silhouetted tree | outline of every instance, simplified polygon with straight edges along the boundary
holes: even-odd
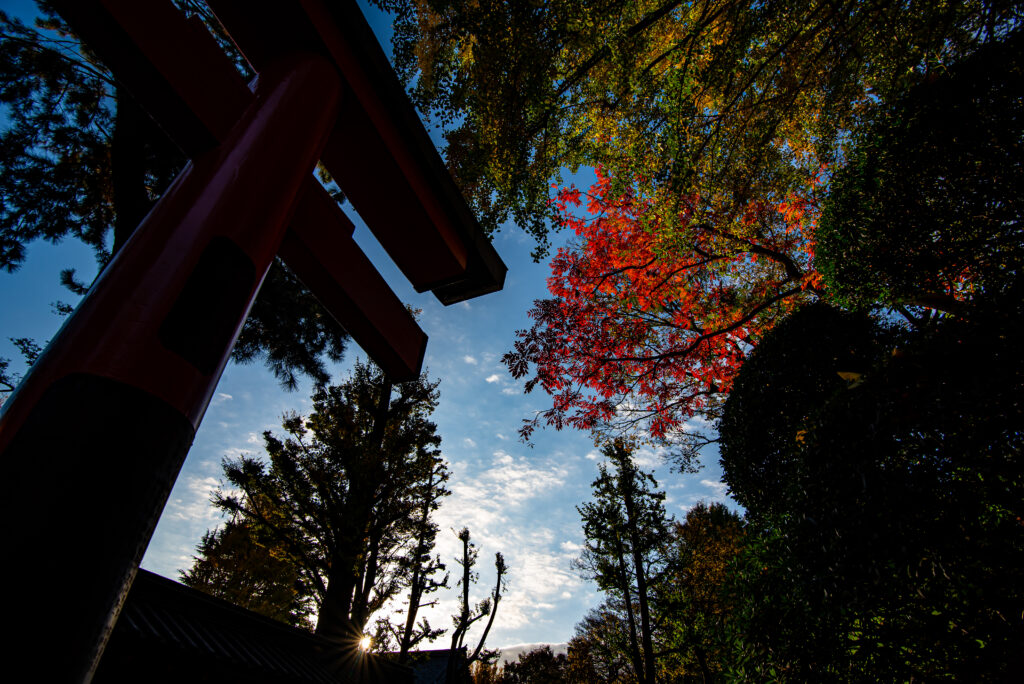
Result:
[[[805,424],[819,407],[868,371],[878,358],[891,350],[894,344],[885,330],[865,315],[848,313],[820,303],[804,308],[778,325],[753,352],[745,363],[726,402],[719,429],[723,438],[720,448],[724,480],[729,486],[731,496],[745,508],[752,519],[775,512],[789,500],[782,492],[811,485],[799,477],[799,458],[794,448],[805,436],[809,426]]]
[[[0,407],[4,403],[6,393],[13,391],[20,380],[20,375],[9,371],[10,360],[0,357],[0,394]],[[26,366],[31,366],[38,357],[42,350],[32,339],[24,337],[20,338],[9,338],[22,355]]]
[[[565,653],[554,654],[550,646],[544,645],[520,654],[515,662],[506,663],[501,671],[500,684],[560,684],[566,680],[567,658]]]
[[[457,561],[463,571],[457,585],[462,588],[459,600],[459,613],[453,616],[454,628],[450,647],[453,652],[465,647],[465,640],[470,627],[484,617],[488,617],[487,623],[475,649],[467,656],[466,665],[471,667],[477,661],[492,662],[497,656],[497,651],[488,651],[484,650],[486,640],[495,618],[498,605],[505,589],[507,568],[502,554],[498,551],[495,555],[496,581],[491,596],[482,600],[474,606],[470,603],[470,587],[479,577],[473,570],[479,551],[471,541],[468,528],[464,528],[456,533],[462,544],[462,556]],[[455,680],[454,658],[449,660],[447,678],[450,683]]]
[[[265,534],[263,540],[257,540],[258,530],[243,520],[232,519],[214,531],[207,532],[197,547],[197,555],[191,569],[179,572],[179,579],[184,584],[247,609],[283,622],[311,630],[313,626],[311,617],[315,608],[314,593],[303,579],[298,567],[281,544]]]
[[[633,645],[636,638],[627,619],[623,600],[611,597],[607,599],[599,606],[590,610],[576,626],[574,635],[568,645],[567,679],[574,683],[594,682],[602,684],[638,681],[633,655]]]
[[[878,119],[854,139],[854,154],[838,172],[819,228],[818,262],[833,300],[865,310],[881,306],[899,310],[911,325],[900,327],[818,305],[795,313],[764,338],[740,371],[719,426],[724,477],[752,520],[735,592],[741,597],[735,620],[734,677],[759,679],[779,671],[796,680],[926,680],[940,678],[1001,681],[1023,664],[1014,649],[1024,633],[1019,569],[1024,548],[1021,520],[1024,372],[1018,350],[1024,342],[1024,287],[1021,280],[1022,190],[1021,32],[997,31],[988,45],[948,65],[881,109]]]
[[[738,469],[744,471],[742,492],[755,491],[751,469],[764,454],[771,459],[761,486],[772,487],[771,496],[746,496],[751,520],[737,589],[743,599],[732,620],[739,648],[733,656],[734,675],[760,680],[773,670],[799,681],[859,680],[900,681],[957,678],[1000,682],[1020,665],[1017,645],[1024,636],[1024,595],[1020,569],[1024,563],[1023,488],[1024,367],[1018,350],[1024,345],[1024,300],[1019,289],[975,300],[956,317],[941,317],[925,330],[890,331],[857,317],[845,318],[857,334],[817,334],[848,316],[818,307],[799,312],[765,338],[743,370],[725,410],[721,428],[723,468],[731,485]],[[863,366],[841,378],[852,348],[862,354]],[[765,427],[761,449],[750,430]]]
[[[599,466],[600,476],[593,482],[594,500],[579,507],[587,543],[577,565],[590,578],[595,580],[603,591],[622,601],[628,625],[629,645],[628,653],[637,678],[646,684],[652,684],[655,678],[654,625],[651,616],[651,577],[660,573],[663,565],[663,545],[666,538],[668,519],[663,506],[664,494],[656,491],[657,484],[653,476],[638,469],[633,462],[631,450],[620,440],[603,447],[602,453],[610,460],[612,471],[604,463]]]
[[[438,449],[440,441],[435,424],[428,419],[437,402],[437,383],[422,378],[393,386],[378,370],[357,363],[350,378],[340,385],[320,389],[313,395],[313,409],[308,417],[286,416],[284,439],[264,432],[267,460],[247,456],[224,462],[227,487],[215,493],[215,504],[253,527],[283,549],[311,588],[319,607],[316,633],[353,645],[364,633],[369,617],[407,587],[418,560],[408,557],[415,551],[425,497],[440,497],[446,490],[425,491],[442,483],[445,468]]]
[[[859,307],[917,305],[950,312],[984,292],[997,292],[1012,284],[1024,262],[1024,130],[1024,31],[1019,31],[987,45],[965,59],[952,64],[881,111],[878,121],[855,140],[855,151],[848,163],[836,173],[817,234],[816,264],[823,275],[832,300]]]
[[[409,596],[407,600],[404,621],[400,624],[393,624],[386,616],[379,619],[375,641],[382,650],[398,649],[400,660],[407,660],[411,650],[424,641],[431,641],[443,634],[446,630],[442,628],[433,628],[425,617],[418,624],[416,620],[420,608],[436,605],[436,600],[426,600],[430,595],[443,588],[448,588],[449,574],[445,572],[446,567],[439,555],[433,553],[438,527],[431,516],[439,505],[440,499],[450,493],[443,485],[449,477],[446,465],[439,460],[431,474],[413,488],[416,505],[415,517],[409,530],[411,551],[404,558],[407,568]],[[444,571],[444,577],[437,578]]]
[[[10,363],[8,359],[0,358],[0,392],[6,393],[7,392],[13,391],[15,380],[10,374],[8,368]],[[0,405],[4,399],[0,396]]]
[[[416,618],[420,608],[434,605],[437,601],[425,601],[426,597],[442,588],[447,588],[449,576],[447,572],[440,581],[435,577],[446,568],[439,555],[431,555],[435,544],[438,527],[430,517],[437,508],[441,497],[450,492],[442,486],[448,478],[448,472],[443,463],[439,463],[428,480],[423,483],[419,498],[419,507],[415,530],[415,549],[410,557],[412,570],[406,620],[400,643],[400,656],[404,656],[422,641],[430,641],[442,635],[445,630],[440,628],[433,629],[425,617],[417,627]]]

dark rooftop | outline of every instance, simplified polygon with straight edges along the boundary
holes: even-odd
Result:
[[[412,670],[380,656],[349,649],[305,631],[256,614],[141,569],[131,589],[93,681],[97,684],[130,681],[161,682],[219,682],[234,681],[324,684],[386,682],[413,682]]]

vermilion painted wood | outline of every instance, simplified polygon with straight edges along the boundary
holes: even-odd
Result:
[[[466,272],[457,280],[430,289],[443,304],[448,305],[501,289],[507,269],[483,232],[461,193],[456,186],[398,80],[387,58],[355,1],[300,0],[301,5],[354,93],[420,195],[430,197],[428,209],[435,218],[440,214],[463,243],[467,251]]]
[[[408,146],[399,143],[388,120],[381,117],[383,108],[375,97],[368,100],[375,110],[367,110],[365,99],[357,96],[344,101],[336,130],[322,160],[384,248],[419,292],[453,281],[464,275],[466,264],[466,247],[437,206],[437,200],[426,192],[419,169],[412,162]],[[329,50],[300,2],[281,3],[272,13],[252,13],[250,3],[237,0],[214,0],[209,4],[255,70],[302,45],[313,45],[326,54]],[[371,89],[364,74],[354,73],[363,90]],[[345,74],[346,81],[352,89],[352,75]]]
[[[423,164],[423,159],[437,156],[424,132],[416,141],[415,131],[423,132],[418,120],[396,116],[396,105],[374,95],[374,88],[381,86],[365,68],[337,30],[330,30],[330,17],[315,5],[310,6],[325,25],[315,26],[300,2],[276,4],[273,12],[253,12],[250,2],[216,0],[210,3],[228,28],[233,39],[257,72],[278,57],[303,49],[321,51],[347,67],[346,79],[359,84],[360,96],[345,101],[332,140],[325,151],[323,161],[372,231],[418,291],[455,285],[465,280],[471,232],[479,230],[471,213],[452,210],[465,201],[456,193],[443,191],[442,185],[452,183],[442,164]],[[201,26],[190,25],[186,36],[181,16],[165,2],[157,23],[148,16],[149,4],[123,0],[101,0],[111,22],[135,41],[112,41],[104,58],[116,73],[140,74],[136,61],[156,65],[162,77],[213,135],[241,95],[241,79]],[[170,99],[147,78],[136,79],[141,100],[146,101],[152,92],[157,103]],[[79,24],[100,24],[85,7],[92,3],[76,3]],[[205,43],[204,49],[184,56],[180,44]],[[179,106],[165,110],[174,114],[166,130],[178,129]],[[494,252],[487,241],[473,246],[477,262],[481,248]],[[183,147],[193,151],[199,137],[193,134]],[[456,220],[473,227],[460,233],[453,225]],[[223,89],[225,105],[210,95]],[[149,109],[163,121],[163,107]],[[206,68],[216,60],[217,68]]]
[[[102,0],[58,3],[86,43],[99,45],[98,52],[122,84],[134,95],[182,150],[192,158],[221,141],[252,100],[252,92],[197,17],[187,18],[167,1]],[[427,337],[381,277],[368,281],[338,266],[352,259],[323,249],[312,254],[328,263],[321,266],[307,259],[291,262],[289,253],[280,256],[377,364],[398,381],[417,377],[422,366],[410,363],[421,358]],[[294,242],[307,243],[319,233],[351,233],[354,228],[324,189],[311,177],[305,180],[300,211],[290,225]],[[404,319],[393,315],[379,319],[383,312],[405,311]],[[334,279],[326,280],[320,276],[325,270],[334,273]],[[185,126],[179,116],[184,109],[190,113]],[[333,308],[337,302],[349,302],[343,310]]]
[[[390,83],[384,83],[377,72],[371,73],[364,67],[369,47],[376,47],[376,40],[361,50],[348,40],[321,0],[300,0],[299,2],[334,61],[339,67],[361,110],[368,118],[411,188],[438,235],[464,273],[470,247],[454,225],[454,218],[443,206],[442,182],[451,180],[443,167],[431,169],[424,161],[437,156],[429,139],[417,139],[417,134],[423,129],[400,116],[393,102],[389,104],[382,96],[382,92]],[[335,131],[324,153],[323,162],[331,172],[348,173],[353,166],[346,164],[346,143],[352,139],[340,125]],[[382,71],[390,75],[390,67],[384,59]],[[405,101],[404,92],[398,100]]]
[[[421,286],[428,282],[446,303],[500,287],[505,270],[452,184],[361,17],[355,50],[343,59],[364,92],[342,114],[337,55],[347,50],[323,5],[302,3],[316,20],[289,12],[293,3],[274,5],[298,27],[266,47],[275,58],[261,61],[255,98],[198,22],[184,19],[167,0],[52,0],[54,4],[193,160],[102,274],[7,404],[0,420],[0,455],[7,493],[2,500],[6,542],[28,559],[7,609],[19,617],[20,633],[8,640],[9,649],[48,681],[88,681],[253,298],[275,254],[282,250],[325,303],[397,373],[419,373],[426,338],[351,240],[351,226],[322,188],[311,181],[312,168],[340,119],[359,140],[366,167],[354,173],[351,160],[343,160],[357,193],[396,209],[379,215],[378,234],[386,235]],[[381,77],[385,96],[374,101],[372,87]],[[32,525],[21,524],[25,511],[34,511]],[[419,223],[387,223],[409,215]],[[371,61],[360,60],[369,45]],[[295,211],[304,186],[306,197]]]
[[[336,117],[342,89],[336,69],[323,57],[295,55],[265,69],[253,102],[222,144],[194,161],[180,176],[107,267],[8,402],[0,419],[0,457],[5,479],[5,497],[0,497],[5,541],[31,562],[19,565],[18,592],[7,604],[21,616],[20,629],[7,646],[44,681],[88,681],[172,486],[256,292],[280,245],[302,184],[309,177]],[[26,526],[23,517],[31,510],[33,522]]]
[[[52,4],[95,54],[113,71],[120,82],[127,84],[134,95],[189,157],[193,158],[218,145],[253,98],[248,86],[197,18],[188,19],[167,0],[138,2],[134,0],[58,0]]]
[[[418,336],[403,334],[408,327],[409,312],[399,300],[384,302],[374,297],[372,288],[387,285],[374,266],[358,248],[351,237],[335,232],[316,231],[303,235],[296,231],[288,231],[278,252],[297,273],[302,273],[303,282],[318,292],[322,302],[331,310],[344,315],[347,330],[364,344],[389,355],[376,361],[383,367],[421,367],[426,348],[427,336],[421,332]],[[358,278],[368,286],[364,289],[344,289],[332,285],[339,277]],[[317,257],[324,249],[337,250],[335,258],[324,260]],[[373,317],[366,315],[366,311],[372,311]]]
[[[197,427],[215,386],[206,374],[198,373],[157,341],[156,333],[213,235],[225,236],[239,246],[255,264],[258,278],[251,289],[253,297],[280,244],[300,188],[312,171],[337,112],[341,87],[335,70],[325,59],[308,57],[304,69],[293,77],[265,72],[263,79],[282,83],[257,98],[223,144],[189,165],[104,271],[47,351],[47,356],[59,360],[59,369],[47,367],[48,375],[83,371],[126,381],[143,388],[177,408]],[[223,349],[222,369],[231,347]]]
[[[210,0],[209,4],[253,67],[304,44],[326,52],[335,63],[356,97],[345,101],[338,125],[321,159],[384,247],[418,290],[430,289],[445,305],[501,289],[507,269],[483,233],[451,178],[355,2],[306,0],[276,3],[272,12],[252,12],[250,3],[240,0]]]
[[[332,198],[322,191],[299,202],[289,230],[280,248],[279,254],[326,308],[342,322],[348,332],[395,381],[416,378],[420,373],[428,339],[406,307],[391,291],[383,278],[352,238],[354,227]]]
[[[418,290],[431,289],[445,305],[501,289],[506,268],[483,233],[445,168],[355,3],[307,1],[274,3],[272,12],[253,11],[251,3],[234,0],[214,0],[213,4],[250,61],[258,67],[274,55],[304,48],[330,55],[347,80],[360,85],[360,95],[348,103],[324,160],[380,242]],[[182,131],[186,137],[174,136],[186,151],[192,151],[216,135],[219,100],[230,103],[240,92],[241,79],[205,30],[192,18],[188,31],[181,31],[182,16],[165,0],[140,3],[132,0],[57,0],[75,27],[103,49],[100,54],[143,103],[153,101],[150,111],[172,135]],[[126,26],[135,35],[150,37],[154,31],[165,37],[159,40],[131,41]],[[146,77],[155,62],[162,70],[155,79]],[[204,46],[202,50],[179,49],[193,41]],[[159,21],[146,21],[146,11],[159,12]],[[223,91],[223,98],[208,96]]]

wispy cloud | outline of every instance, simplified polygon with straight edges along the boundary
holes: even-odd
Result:
[[[220,520],[220,512],[211,505],[210,500],[212,492],[219,486],[219,481],[213,477],[205,477],[191,476],[186,479],[184,492],[180,487],[176,487],[175,496],[168,503],[163,514],[171,519],[193,523],[200,521],[208,523]]]
[[[508,527],[522,516],[526,516],[530,511],[523,505],[532,500],[548,496],[565,486],[569,472],[559,464],[552,462],[535,463],[523,457],[517,457],[502,450],[493,451],[490,468],[474,475],[457,473],[450,486],[452,494],[446,498],[438,512],[438,521],[442,529],[469,526],[475,536],[489,537],[504,547],[510,534],[526,534],[526,528],[516,533],[516,528]],[[535,529],[530,532],[535,542],[540,531]],[[548,531],[543,533],[551,537],[550,542],[554,542],[554,535]]]
[[[489,376],[484,380],[488,383],[495,383],[499,381],[501,377],[497,374],[493,374]]]
[[[653,469],[663,464],[665,449],[660,447],[656,449],[648,447],[642,447],[633,452],[633,460],[636,465],[642,468]]]
[[[566,600],[564,594],[572,595],[572,591],[582,586],[583,582],[571,569],[560,554],[554,554],[527,550],[514,556],[516,574],[507,596],[507,607],[504,615],[505,627],[512,628],[550,619],[550,613],[559,601]]]
[[[463,443],[466,447],[470,448],[474,448],[477,446],[476,442],[472,439],[467,437],[463,439]]]
[[[712,490],[714,500],[725,500],[728,487],[725,483],[708,479],[700,479],[700,484]]]
[[[477,359],[470,355],[466,355],[462,357],[464,362],[470,365],[477,365],[478,363]]]
[[[445,558],[455,557],[460,551],[458,539],[448,531],[468,527],[480,552],[479,563],[480,581],[473,596],[481,596],[494,585],[493,553],[500,552],[505,556],[509,569],[508,590],[501,603],[492,644],[502,643],[502,634],[530,632],[540,625],[552,625],[565,602],[578,595],[584,583],[571,568],[569,560],[577,554],[574,548],[564,545],[578,527],[574,515],[566,516],[566,491],[573,491],[570,474],[561,455],[555,453],[548,458],[498,449],[493,451],[488,464],[470,463],[458,470],[449,485],[452,492],[437,512],[437,521],[443,532],[439,535],[437,551]],[[447,596],[426,615],[432,623],[443,624],[457,608],[454,596]],[[537,518],[540,510],[551,510],[550,516]]]

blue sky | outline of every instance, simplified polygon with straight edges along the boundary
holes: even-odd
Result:
[[[587,433],[546,430],[535,432],[532,448],[519,442],[517,432],[522,420],[549,406],[545,394],[524,395],[520,384],[510,377],[499,359],[512,345],[515,330],[529,326],[526,313],[534,299],[545,297],[549,267],[531,261],[532,239],[511,225],[495,236],[494,245],[509,268],[504,291],[445,308],[431,294],[416,294],[355,215],[356,239],[401,299],[422,311],[420,324],[430,337],[424,364],[431,378],[441,378],[441,400],[434,417],[452,473],[449,487],[452,491],[437,515],[441,528],[439,551],[448,559],[454,558],[459,546],[452,530],[468,526],[481,552],[479,598],[491,589],[494,552],[503,552],[509,565],[509,589],[487,643],[493,647],[533,642],[567,642],[577,621],[601,600],[594,586],[578,577],[569,565],[583,543],[576,506],[588,499],[590,482],[596,477],[598,452]],[[145,557],[142,567],[172,578],[191,563],[191,554],[204,532],[220,523],[220,516],[209,505],[210,494],[220,481],[222,459],[244,453],[259,454],[263,430],[278,430],[285,411],[308,411],[310,387],[306,382],[295,392],[284,392],[267,369],[258,363],[249,366],[229,365],[222,378]],[[21,359],[8,338],[28,336],[42,343],[56,332],[62,320],[50,311],[52,301],[76,299],[58,284],[59,270],[73,265],[86,280],[96,274],[92,251],[70,240],[58,245],[33,243],[24,266],[14,274],[0,273],[0,355],[12,360],[12,370],[22,371]],[[638,454],[642,466],[654,469],[666,493],[669,512],[679,518],[698,500],[726,500],[715,453],[705,455],[705,468],[695,475],[672,474],[656,453],[646,449]],[[452,590],[430,614],[432,625],[448,626],[457,600]],[[333,368],[334,377],[341,379],[361,352],[352,344],[344,362]],[[0,9],[21,12],[30,3],[1,0]],[[585,172],[573,180],[585,188],[592,176]],[[388,33],[376,17],[378,36]]]

